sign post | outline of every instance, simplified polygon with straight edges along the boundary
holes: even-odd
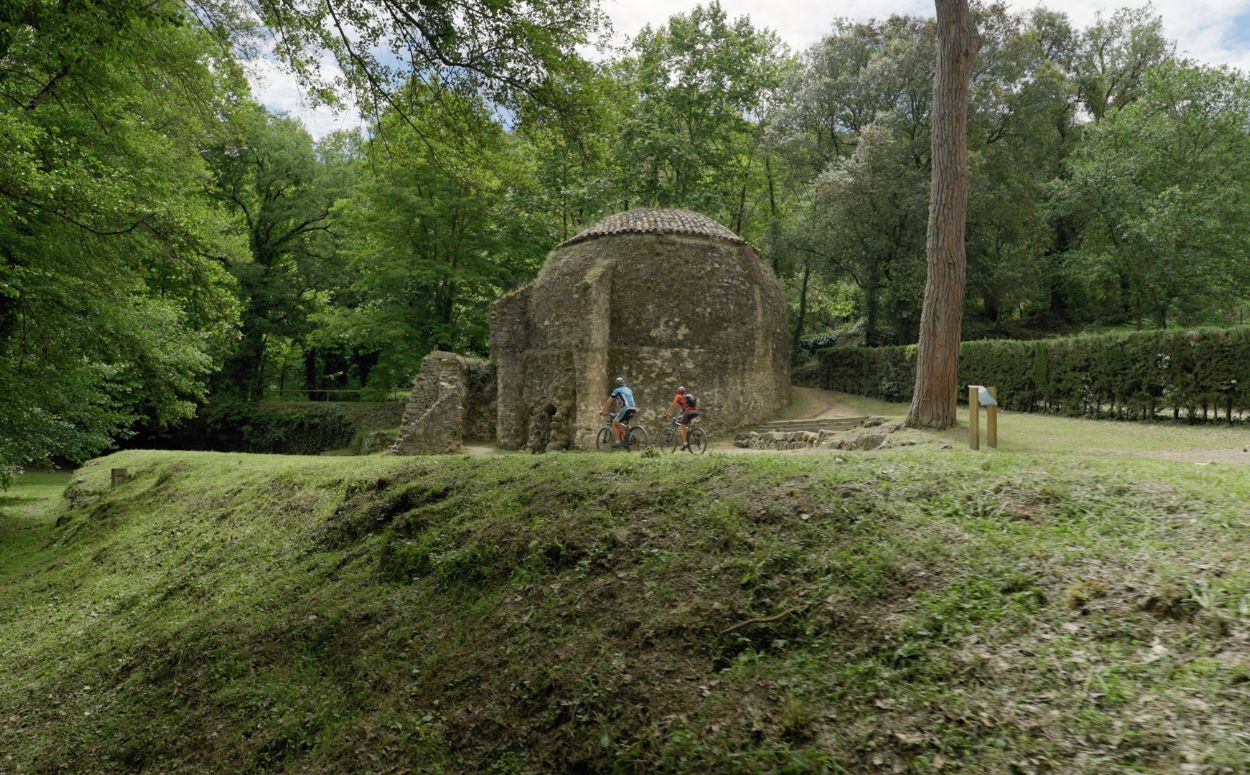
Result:
[[[996,388],[977,385],[968,385],[968,392],[970,445],[970,450],[980,450],[980,407],[985,405],[987,414],[986,423],[987,447],[997,449],[997,411]]]
[[[992,386],[987,388],[991,401],[986,405],[987,417],[987,446],[993,449],[997,449],[997,414],[998,408],[996,398],[996,388]]]
[[[974,385],[968,385],[968,410],[970,441],[970,450],[979,450],[980,446],[979,417],[980,419],[979,398],[979,392],[980,386]]]

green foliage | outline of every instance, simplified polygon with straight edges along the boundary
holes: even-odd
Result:
[[[1250,411],[1250,327],[1225,329],[1167,330],[1106,334],[1033,341],[993,340],[965,341],[960,349],[959,384],[993,385],[998,388],[1000,405],[1007,409],[1123,419],[1154,419],[1161,411],[1191,419],[1235,419]],[[818,381],[822,387],[894,401],[908,400],[914,383],[915,347],[834,348],[821,351]]]
[[[632,52],[617,65],[618,76],[636,100],[620,115],[618,157],[625,201],[652,206],[683,206],[720,218],[733,230],[751,237],[750,216],[763,205],[762,133],[787,65],[788,52],[772,30],[757,30],[746,16],[731,20],[716,0],[705,6],[697,6],[688,14],[674,14],[662,28],[645,27],[633,41]]]
[[[1129,106],[1147,90],[1144,77],[1149,68],[1171,60],[1175,56],[1174,45],[1163,36],[1163,19],[1148,6],[1140,8],[1123,8],[1116,11],[1108,18],[1099,14],[1095,22],[1078,37],[1068,64],[1076,82],[1077,92],[1083,106],[1096,121],[1100,121],[1115,109]]]
[[[221,399],[203,406],[196,417],[165,434],[148,440],[148,445],[163,448],[209,450],[213,451],[313,455],[330,450],[348,448],[356,434],[357,425],[339,405],[272,408],[241,400]]]
[[[216,112],[226,99],[231,64],[203,31],[186,24],[181,3],[124,1],[75,7],[29,2],[0,14],[0,147],[0,364],[0,468],[57,457],[81,460],[101,450],[142,416],[158,426],[188,416],[232,338],[238,308],[227,266],[246,257],[243,246],[208,193],[209,175],[196,150],[210,140]]]
[[[924,232],[927,215],[927,171],[914,164],[916,147],[888,129],[874,125],[863,130],[851,155],[833,162],[811,183],[809,207],[795,228],[803,231],[803,253],[815,256],[826,277],[848,276],[861,290],[866,344],[878,344],[884,321],[904,341],[918,325],[919,300],[923,292],[924,268]]]
[[[501,0],[487,4],[457,0],[434,0],[417,4],[401,0],[200,0],[194,5],[201,20],[222,33],[246,34],[255,31],[254,20],[258,20],[277,41],[269,44],[316,98],[335,102],[343,86],[361,101],[364,113],[376,116],[403,103],[402,93],[412,78],[445,84],[460,94],[481,94],[495,103],[515,106],[533,100],[553,106],[567,102],[566,77],[583,66],[576,47],[588,44],[604,23],[597,4],[581,0]],[[325,77],[321,59],[327,52],[341,71],[340,83]]]
[[[534,183],[527,197],[530,208],[549,219],[552,242],[559,242],[572,237],[579,228],[592,222],[595,217],[627,207],[629,203],[617,183],[621,180],[618,129],[632,99],[627,84],[612,75],[609,68],[586,67],[569,84],[569,91],[577,100],[558,109],[531,103],[520,112],[513,136],[520,145],[517,150],[531,164]]]
[[[934,33],[932,20],[902,16],[860,24],[837,20],[831,33],[797,59],[767,30],[711,1],[648,28],[604,62],[590,63],[577,53],[601,28],[598,7],[587,0],[410,3],[397,0],[120,0],[81,6],[18,1],[0,15],[0,395],[0,481],[24,461],[88,458],[142,426],[148,434],[189,417],[198,404],[267,396],[278,390],[401,386],[431,348],[486,354],[489,303],[532,276],[549,247],[605,214],[640,205],[689,207],[708,213],[760,246],[789,295],[795,349],[808,333],[838,331],[842,342],[913,342],[923,286]],[[971,183],[967,328],[974,337],[1075,330],[1086,324],[1228,324],[1243,312],[1250,283],[1250,151],[1244,116],[1250,109],[1250,88],[1240,74],[1179,63],[1154,11],[1124,9],[1079,30],[1064,15],[1039,9],[1023,16],[992,4],[976,10],[980,39],[970,114]],[[293,119],[270,114],[251,100],[236,60],[261,54],[279,57],[321,103],[350,92],[372,122],[366,137],[341,133],[316,142]],[[875,378],[877,395],[904,396],[906,363],[890,361]],[[1090,412],[1149,413],[1118,386]],[[1212,404],[1212,394],[1170,386],[1161,407]],[[1029,361],[1034,385],[1046,384],[1050,354]],[[343,76],[333,85],[316,75],[328,54]],[[1064,397],[1059,411],[1088,411]]]
[[[482,101],[414,83],[407,93],[409,103],[423,108],[407,120],[389,112],[377,127],[377,136],[364,147],[368,170],[351,197],[340,203],[341,253],[350,263],[352,284],[336,297],[336,306],[323,317],[326,339],[338,336],[380,354],[374,378],[384,385],[405,384],[417,370],[422,357],[434,348],[483,355],[487,352],[489,304],[503,291],[532,276],[552,239],[540,219],[527,209],[531,170]],[[472,156],[453,151],[472,146]],[[416,130],[408,122],[420,121]]]
[[[284,340],[306,345],[316,326],[313,316],[325,307],[325,291],[338,285],[340,262],[329,237],[331,209],[335,201],[346,193],[353,168],[354,143],[351,137],[332,136],[315,148],[312,138],[296,120],[271,114],[251,101],[241,100],[232,106],[217,142],[203,153],[214,174],[213,194],[240,220],[253,260],[233,265],[242,305],[241,336],[217,380],[216,390],[255,400],[260,399],[274,371],[275,351]]]
[[[258,411],[232,420],[245,419],[245,424],[241,426],[241,443],[228,451],[261,452],[287,454],[314,454],[333,449],[342,449],[350,445],[357,428],[341,407],[331,406],[304,410]]]
[[[970,194],[967,233],[968,277],[967,328],[978,337],[1010,335],[1015,320],[1047,330],[1096,321],[1216,322],[1236,309],[1244,262],[1235,260],[1246,217],[1240,160],[1246,132],[1234,126],[1245,110],[1231,101],[1245,83],[1238,77],[1179,77],[1192,69],[1174,64],[1174,47],[1162,35],[1161,19],[1150,9],[1125,9],[1075,30],[1064,15],[1040,9],[1022,16],[993,5],[975,10],[980,48],[975,64],[969,120]],[[791,75],[769,134],[769,144],[782,162],[789,213],[778,239],[770,242],[830,278],[855,283],[866,344],[914,342],[924,281],[934,34],[930,20],[899,17],[861,24],[842,21],[804,55],[802,69]],[[1129,212],[1109,221],[1097,213],[1097,200]],[[1108,303],[1118,284],[1125,288],[1125,303]],[[1209,173],[1182,175],[1179,167],[1193,164]]]
[[[1075,266],[1089,275],[1097,294],[1090,300],[1102,308],[1101,316],[1112,321],[1150,321],[1160,327],[1175,319],[1200,319],[1204,310],[1229,306],[1250,290],[1250,266],[1246,261],[1250,238],[1247,204],[1250,199],[1250,139],[1244,118],[1250,111],[1250,82],[1234,71],[1168,63],[1148,70],[1140,98],[1094,125],[1068,161],[1069,177],[1056,185],[1059,209],[1087,214],[1088,222],[1072,260]]]

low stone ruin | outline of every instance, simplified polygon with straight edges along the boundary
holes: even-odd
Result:
[[[872,416],[864,419],[859,428],[850,431],[838,430],[765,430],[740,433],[735,436],[735,446],[742,448],[781,451],[822,448],[827,449],[864,451],[914,445],[916,441],[908,439],[896,439],[893,433],[894,428],[883,427],[884,418]]]
[[[386,453],[403,455],[449,453],[460,451],[465,441],[493,439],[495,422],[495,376],[493,366],[487,361],[436,350],[425,357],[413,385],[401,423],[399,435]]]

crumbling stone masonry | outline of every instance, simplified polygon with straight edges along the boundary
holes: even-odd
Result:
[[[819,448],[863,451],[915,445],[916,440],[895,438],[891,429],[883,429],[884,418],[871,416],[863,419],[859,427],[850,431],[831,429],[805,430],[755,430],[738,433],[734,440],[735,446],[743,448],[780,451]]]
[[[636,394],[642,423],[657,426],[676,386],[683,383],[697,395],[708,422],[721,431],[747,426],[771,416],[788,403],[790,380],[789,346],[781,287],[754,247],[709,217],[683,210],[639,209],[608,217],[552,250],[536,281],[501,298],[492,308],[491,349],[497,380],[497,440],[502,447],[518,448],[535,443],[528,437],[539,428],[549,434],[547,448],[592,447],[601,407],[616,376],[624,376]],[[533,420],[540,411],[550,416],[550,428]]]
[[[427,454],[457,452],[465,440],[487,440],[493,437],[494,426],[495,382],[493,365],[483,360],[465,357],[436,350],[424,358],[407,403],[397,440],[386,450],[390,454]]]

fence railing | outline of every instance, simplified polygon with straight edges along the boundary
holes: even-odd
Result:
[[[410,391],[406,389],[382,388],[341,388],[339,389],[287,389],[266,391],[261,400],[268,402],[333,402],[337,401],[354,402],[372,402],[407,399]]]

